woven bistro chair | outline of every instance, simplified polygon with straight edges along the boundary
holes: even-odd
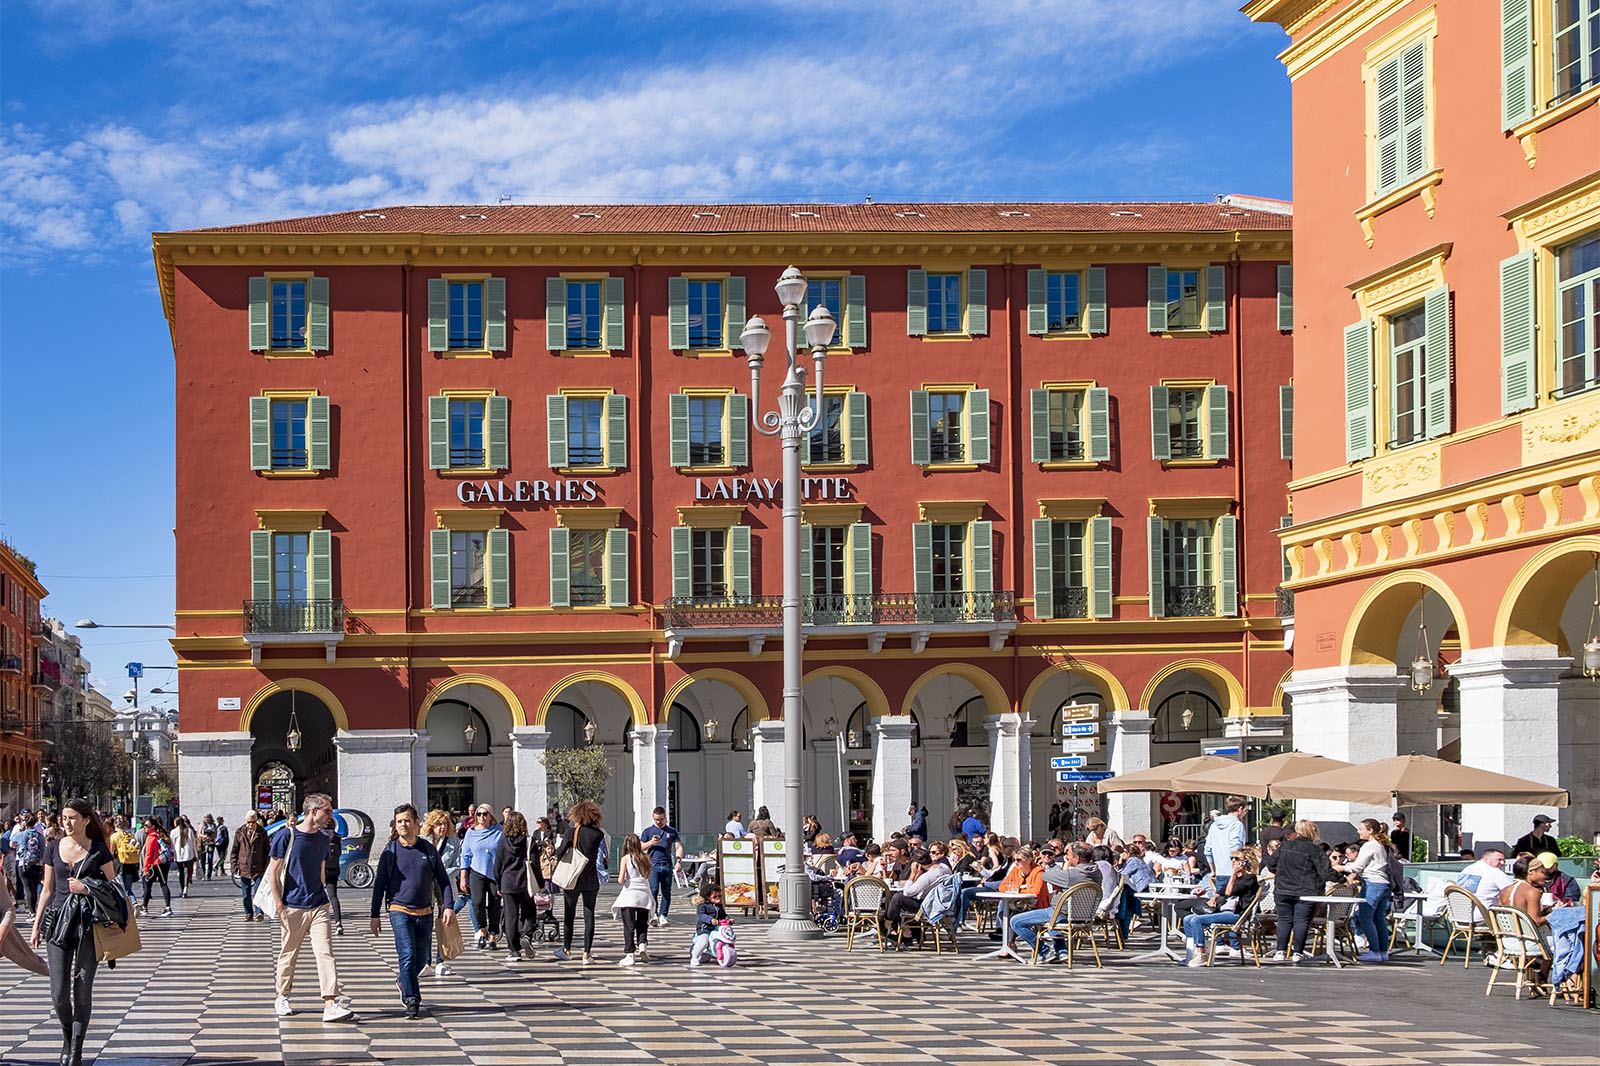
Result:
[[[1048,920],[1038,928],[1031,959],[1031,963],[1037,963],[1040,943],[1047,937],[1054,938],[1058,935],[1065,939],[1068,968],[1072,966],[1075,945],[1086,942],[1094,956],[1097,968],[1103,968],[1094,937],[1094,918],[1101,899],[1099,882],[1076,885],[1058,894]]]
[[[929,899],[925,898],[915,914],[902,917],[896,933],[896,950],[902,946],[908,933],[919,933],[919,945],[931,936],[937,954],[942,954],[946,941],[952,953],[958,953],[953,903],[946,907],[945,913],[937,921],[930,921],[923,912]],[[960,892],[960,884],[958,879],[953,887],[956,892]],[[935,893],[936,889],[929,889],[929,896]]]
[[[1548,944],[1527,912],[1511,907],[1494,906],[1489,908],[1496,942],[1498,959],[1492,968],[1485,995],[1492,994],[1503,963],[1510,960],[1518,974],[1514,998],[1519,999],[1525,986],[1535,998],[1550,992],[1552,1005],[1554,997],[1549,978],[1549,968],[1553,960]]]
[[[1126,876],[1121,876],[1110,896],[1101,900],[1091,921],[1092,925],[1100,931],[1109,950],[1113,945],[1113,937],[1117,949],[1125,948],[1118,913],[1123,892],[1126,887]]]
[[[1239,964],[1243,965],[1243,954],[1247,947],[1256,966],[1260,968],[1263,940],[1261,933],[1260,909],[1266,889],[1262,884],[1252,899],[1242,909],[1233,923],[1209,923],[1204,928],[1206,966],[1212,966],[1217,944],[1223,937],[1231,934],[1236,935],[1239,941]]]
[[[853,950],[854,937],[859,932],[871,932],[876,939],[880,951],[885,949],[885,941],[880,923],[880,912],[889,895],[887,883],[882,878],[862,876],[851,879],[844,887],[844,897],[847,950]]]
[[[1326,952],[1331,955],[1338,945],[1343,945],[1349,958],[1355,959],[1359,953],[1356,945],[1354,915],[1360,904],[1350,905],[1334,904],[1344,912],[1334,920],[1332,932],[1333,943],[1327,943],[1326,912],[1328,905],[1318,904],[1312,919],[1314,936],[1311,954]],[[1337,887],[1327,894],[1332,896],[1362,898],[1362,893],[1355,887],[1345,884]]]
[[[1444,892],[1445,905],[1451,931],[1440,960],[1441,966],[1447,961],[1453,946],[1459,940],[1465,944],[1464,968],[1469,967],[1473,942],[1479,938],[1493,938],[1495,934],[1495,924],[1488,909],[1475,894],[1457,885],[1447,885]]]

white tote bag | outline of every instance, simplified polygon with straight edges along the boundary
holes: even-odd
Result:
[[[280,917],[277,903],[269,885],[268,875],[264,875],[259,880],[253,895],[252,901],[255,907],[269,918],[277,921]],[[283,877],[281,872],[277,879],[280,897],[282,892]],[[280,864],[278,868],[282,871],[284,865]]]

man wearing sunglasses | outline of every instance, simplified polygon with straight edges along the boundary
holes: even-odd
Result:
[[[492,807],[481,803],[474,810],[473,824],[464,835],[462,845],[460,891],[471,898],[473,914],[478,924],[476,943],[479,948],[493,950],[497,945],[500,922],[500,896],[495,876],[496,860],[502,837],[502,828],[495,823]]]

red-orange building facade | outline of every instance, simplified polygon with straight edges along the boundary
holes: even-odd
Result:
[[[0,541],[0,813],[8,818],[24,807],[37,809],[41,798],[41,755],[35,734],[41,715],[43,695],[54,687],[44,674],[39,648],[51,640],[39,607],[47,592],[35,576],[33,563]]]
[[[913,798],[943,818],[957,801],[978,800],[1008,832],[1040,833],[1057,784],[1058,707],[1075,699],[1104,707],[1104,741],[1085,766],[1127,769],[1193,754],[1245,714],[1277,715],[1289,663],[1279,611],[1292,303],[1287,204],[1232,198],[1209,204],[940,204],[395,208],[155,236],[155,256],[177,362],[179,760],[185,809],[229,813],[317,788],[378,814],[402,799],[546,806],[542,750],[581,743],[588,723],[616,769],[605,804],[609,826],[639,824],[660,801],[688,833],[718,829],[730,809],[781,808],[779,446],[751,424],[774,406],[782,359],[775,342],[756,402],[736,337],[747,314],[782,325],[772,283],[796,264],[842,321],[823,381],[839,431],[813,435],[808,467],[807,802],[825,821],[896,828]],[[1113,801],[1126,826],[1150,829],[1150,802],[1146,796]]]

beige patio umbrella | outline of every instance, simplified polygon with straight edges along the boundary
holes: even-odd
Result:
[[[1399,806],[1468,803],[1509,803],[1561,807],[1569,806],[1569,792],[1553,786],[1422,755],[1406,755],[1299,777],[1273,787],[1276,799],[1316,799],[1351,802],[1390,807]]]
[[[1177,777],[1194,771],[1235,765],[1233,760],[1216,756],[1203,755],[1103,780],[1098,783],[1099,793],[1131,791],[1182,791],[1173,783]]]
[[[1312,774],[1349,767],[1353,764],[1313,754],[1295,751],[1246,762],[1225,761],[1224,766],[1184,773],[1175,782],[1177,791],[1224,794],[1236,794],[1259,799],[1282,798],[1281,784]]]

